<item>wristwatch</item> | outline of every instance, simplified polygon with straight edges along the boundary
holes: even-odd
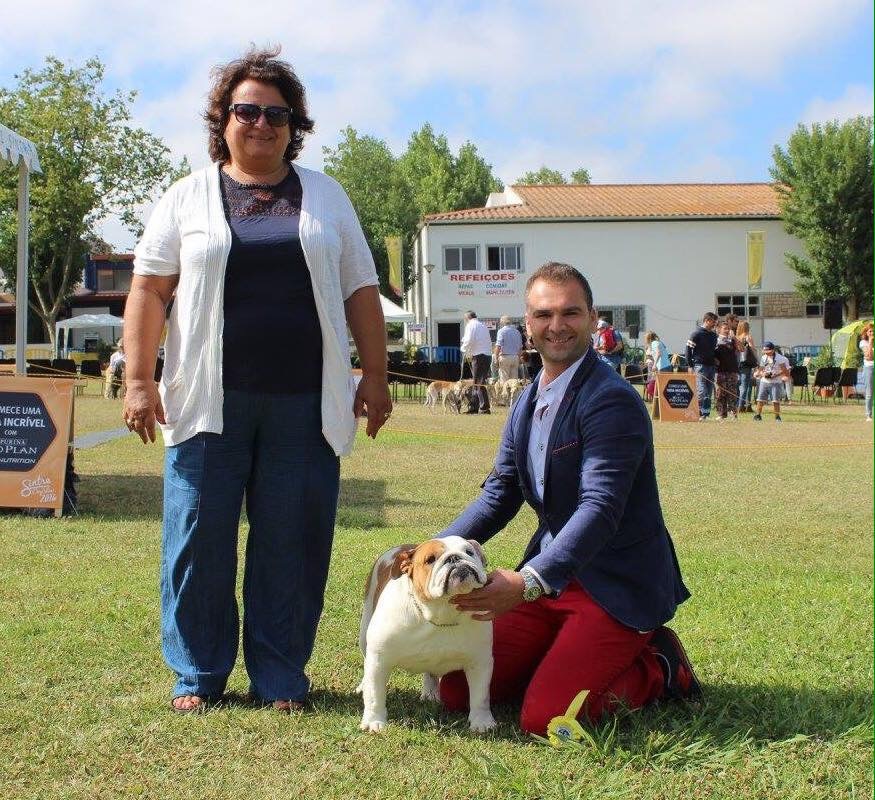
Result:
[[[531,570],[524,567],[520,571],[524,581],[523,600],[527,602],[531,602],[536,600],[545,594],[543,587]]]

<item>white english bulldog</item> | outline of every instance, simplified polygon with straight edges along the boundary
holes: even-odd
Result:
[[[381,732],[387,723],[386,693],[389,676],[395,666],[423,676],[422,699],[438,700],[438,677],[452,671],[463,669],[469,686],[470,706],[469,721],[471,730],[483,733],[496,725],[489,704],[489,689],[493,667],[492,646],[492,623],[472,619],[470,615],[459,611],[448,601],[455,595],[467,593],[486,584],[485,560],[478,542],[455,536],[426,541],[418,546],[406,545],[389,550],[377,559],[369,575],[360,630],[360,646],[365,657],[363,678],[357,690],[363,694],[364,708],[360,729]]]

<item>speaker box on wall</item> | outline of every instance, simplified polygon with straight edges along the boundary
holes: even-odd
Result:
[[[634,340],[637,340],[639,336],[639,325],[628,325],[628,331],[629,337]]]
[[[832,298],[830,299],[825,299],[823,303],[823,328],[833,330],[843,327],[843,302],[841,298]]]

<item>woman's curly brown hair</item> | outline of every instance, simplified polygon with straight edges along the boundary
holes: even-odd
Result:
[[[250,79],[275,86],[291,109],[289,125],[291,139],[283,157],[288,161],[294,160],[299,154],[303,146],[304,136],[314,129],[314,121],[309,117],[304,87],[289,63],[277,58],[282,48],[278,46],[267,49],[258,49],[253,46],[243,57],[214,68],[211,72],[213,84],[208,96],[208,103],[204,116],[209,134],[208,147],[209,156],[214,161],[229,161],[230,153],[223,137],[230,113],[229,108],[233,91],[241,82]]]

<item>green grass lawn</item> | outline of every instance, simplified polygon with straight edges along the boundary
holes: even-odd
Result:
[[[290,718],[232,701],[201,716],[175,716],[168,708],[171,680],[159,652],[157,573],[160,543],[161,446],[144,446],[132,436],[76,454],[81,515],[63,520],[0,516],[0,793],[2,798],[498,798],[872,798],[873,572],[872,433],[859,404],[788,407],[780,426],[768,414],[764,422],[654,423],[658,470],[665,513],[692,596],[674,619],[707,693],[700,707],[672,705],[635,712],[590,729],[591,742],[555,750],[517,732],[513,707],[495,709],[501,726],[489,736],[470,735],[465,718],[418,701],[418,678],[395,674],[389,699],[390,728],[382,737],[359,733],[360,698],[353,693],[362,669],[357,640],[361,590],[373,556],[394,543],[427,538],[448,522],[474,494],[490,466],[505,410],[486,418],[432,413],[413,404],[401,404],[377,442],[362,438],[344,463],[335,549],[323,620],[310,670],[314,685],[311,712]],[[486,547],[492,565],[513,566],[535,522],[527,510]],[[120,427],[120,403],[91,396],[76,400],[77,433]],[[242,694],[248,682],[238,666],[228,689]]]

